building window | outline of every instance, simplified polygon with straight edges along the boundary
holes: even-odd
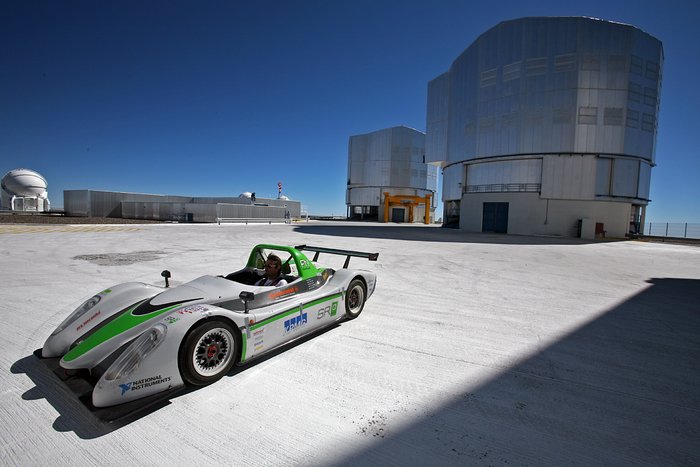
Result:
[[[639,175],[639,161],[634,159],[616,158],[613,161],[612,172],[611,196],[633,198],[637,196]]]
[[[623,108],[612,108],[606,107],[604,110],[604,125],[615,126],[622,126],[623,122]]]
[[[609,158],[601,158],[603,157],[597,159],[596,164],[596,195],[601,196],[610,196],[610,189],[612,169],[612,164],[613,160]]]
[[[576,54],[564,54],[555,57],[555,72],[563,72],[567,71],[574,70],[576,66]]]
[[[484,71],[481,73],[481,87],[491,86],[496,84],[497,78],[497,70],[496,68]]]
[[[644,104],[648,105],[655,106],[657,102],[657,93],[656,89],[650,88],[644,88]]]
[[[639,128],[639,112],[634,110],[628,109],[627,108],[626,126],[632,128]]]
[[[642,91],[643,89],[641,85],[631,82],[630,81],[628,91],[628,96],[629,100],[636,102],[642,102]]]
[[[643,59],[640,57],[633,55],[631,56],[630,71],[630,72],[641,76],[643,75]]]
[[[646,71],[645,76],[650,79],[657,80],[658,80],[659,74],[659,64],[656,63],[652,61],[647,61],[646,64]]]
[[[503,82],[509,81],[520,78],[521,74],[521,68],[522,62],[519,61],[503,66]]]
[[[644,113],[642,116],[642,121],[641,126],[642,130],[652,132],[654,131],[655,123],[655,119],[654,115]]]
[[[525,66],[527,75],[532,76],[543,75],[547,73],[547,60],[546,56],[541,58],[536,58],[528,59]]]
[[[581,106],[583,107],[579,107],[578,114],[578,124],[597,124],[597,107],[585,107]]]

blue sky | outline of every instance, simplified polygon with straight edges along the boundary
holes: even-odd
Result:
[[[697,148],[700,101],[699,85],[700,1],[502,1],[498,2],[433,0],[275,1],[5,1],[0,8],[0,173],[26,166],[47,177],[52,206],[62,206],[64,189],[96,189],[199,196],[236,196],[243,191],[255,191],[258,196],[276,197],[278,180],[287,196],[301,201],[312,214],[345,214],[348,137],[401,124],[425,131],[427,82],[447,70],[454,59],[482,33],[503,20],[527,16],[590,16],[633,24],[663,41],[665,57],[657,145],[647,222],[700,222],[700,159]]]

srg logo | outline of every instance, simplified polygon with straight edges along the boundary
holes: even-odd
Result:
[[[332,317],[336,315],[338,302],[333,302],[332,304],[319,309],[317,316],[317,319],[321,319],[325,317],[325,316],[329,316]]]

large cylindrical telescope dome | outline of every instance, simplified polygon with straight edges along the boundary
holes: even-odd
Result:
[[[594,226],[596,232],[620,237],[638,230],[649,200],[651,169],[656,165],[655,148],[663,64],[663,49],[660,40],[631,25],[585,17],[533,17],[504,21],[483,33],[451,63],[450,69],[429,82],[426,142],[426,162],[439,164],[443,170],[443,198],[447,221],[467,231],[490,231],[522,234],[577,235],[581,224]]]
[[[437,189],[437,167],[425,163],[425,134],[415,129],[399,126],[350,137],[348,152],[348,176],[346,198],[349,219],[384,219],[384,210],[391,207],[392,221],[399,222],[430,221],[431,212],[434,208],[434,195]],[[390,206],[386,203],[387,195],[391,197],[403,196],[405,203]],[[418,198],[430,197],[430,203],[419,204]]]

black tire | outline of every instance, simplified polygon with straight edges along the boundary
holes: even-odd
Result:
[[[179,352],[178,361],[180,372],[185,383],[196,386],[204,386],[219,380],[230,370],[235,363],[239,346],[239,339],[237,334],[228,322],[220,320],[215,320],[202,323],[194,327],[188,334],[182,344]]]
[[[366,289],[363,281],[359,279],[353,279],[350,283],[346,292],[345,299],[345,308],[348,319],[354,319],[359,316],[363,309],[366,298]]]

